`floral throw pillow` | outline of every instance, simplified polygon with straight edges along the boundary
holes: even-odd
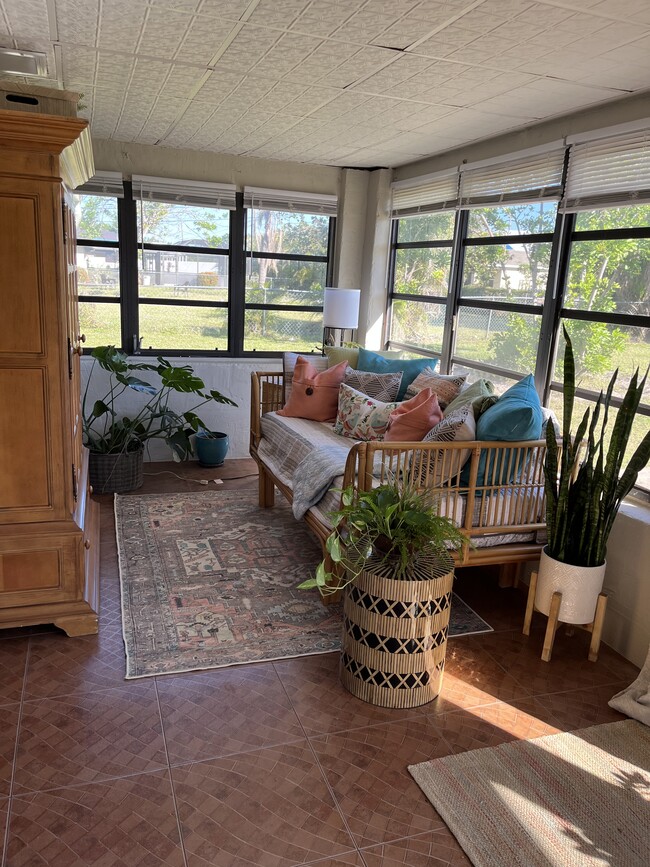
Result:
[[[427,368],[420,373],[407,389],[406,394],[406,399],[413,397],[420,391],[426,388],[430,388],[437,397],[440,407],[443,409],[460,394],[462,388],[465,384],[468,375],[444,375],[436,373],[433,368]]]
[[[337,434],[359,440],[366,441],[382,440],[389,422],[390,413],[398,406],[397,402],[385,402],[376,400],[344,383],[339,388],[338,410],[334,430]]]
[[[347,367],[344,383],[362,393],[379,401],[390,402],[396,401],[402,379],[402,371],[384,374],[357,370]]]

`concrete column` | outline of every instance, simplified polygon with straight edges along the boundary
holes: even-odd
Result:
[[[343,169],[340,176],[338,213],[336,231],[333,276],[333,286],[343,288],[359,288],[361,284],[362,261],[366,219],[366,204],[369,173],[365,170]]]
[[[392,170],[387,169],[378,169],[369,173],[364,241],[362,262],[360,319],[358,335],[358,343],[370,349],[383,349],[383,332],[386,307],[387,273],[390,244],[390,211]]]

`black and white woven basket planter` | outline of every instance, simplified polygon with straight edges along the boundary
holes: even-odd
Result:
[[[428,554],[411,567],[405,579],[397,580],[392,577],[394,570],[388,565],[369,561],[367,567],[346,590],[340,675],[343,685],[355,696],[374,705],[392,708],[410,708],[419,706],[436,698],[440,692],[444,667],[454,573],[452,560]]]

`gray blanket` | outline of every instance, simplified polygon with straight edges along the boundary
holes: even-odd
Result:
[[[293,514],[296,519],[301,519],[310,508],[320,501],[337,477],[342,475],[349,452],[349,446],[327,445],[315,449],[302,460],[296,467],[293,474],[292,486],[293,492]]]

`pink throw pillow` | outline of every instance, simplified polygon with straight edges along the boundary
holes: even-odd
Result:
[[[344,379],[348,361],[343,361],[333,367],[320,372],[306,359],[299,355],[296,363],[293,378],[292,389],[288,400],[283,409],[278,411],[278,415],[288,417],[301,418],[318,421],[329,421],[335,419],[337,412],[339,388]]]
[[[410,399],[402,402],[398,406],[391,414],[384,440],[386,442],[411,442],[422,441],[431,428],[440,422],[443,416],[438,401],[437,395],[429,388],[425,388]]]

